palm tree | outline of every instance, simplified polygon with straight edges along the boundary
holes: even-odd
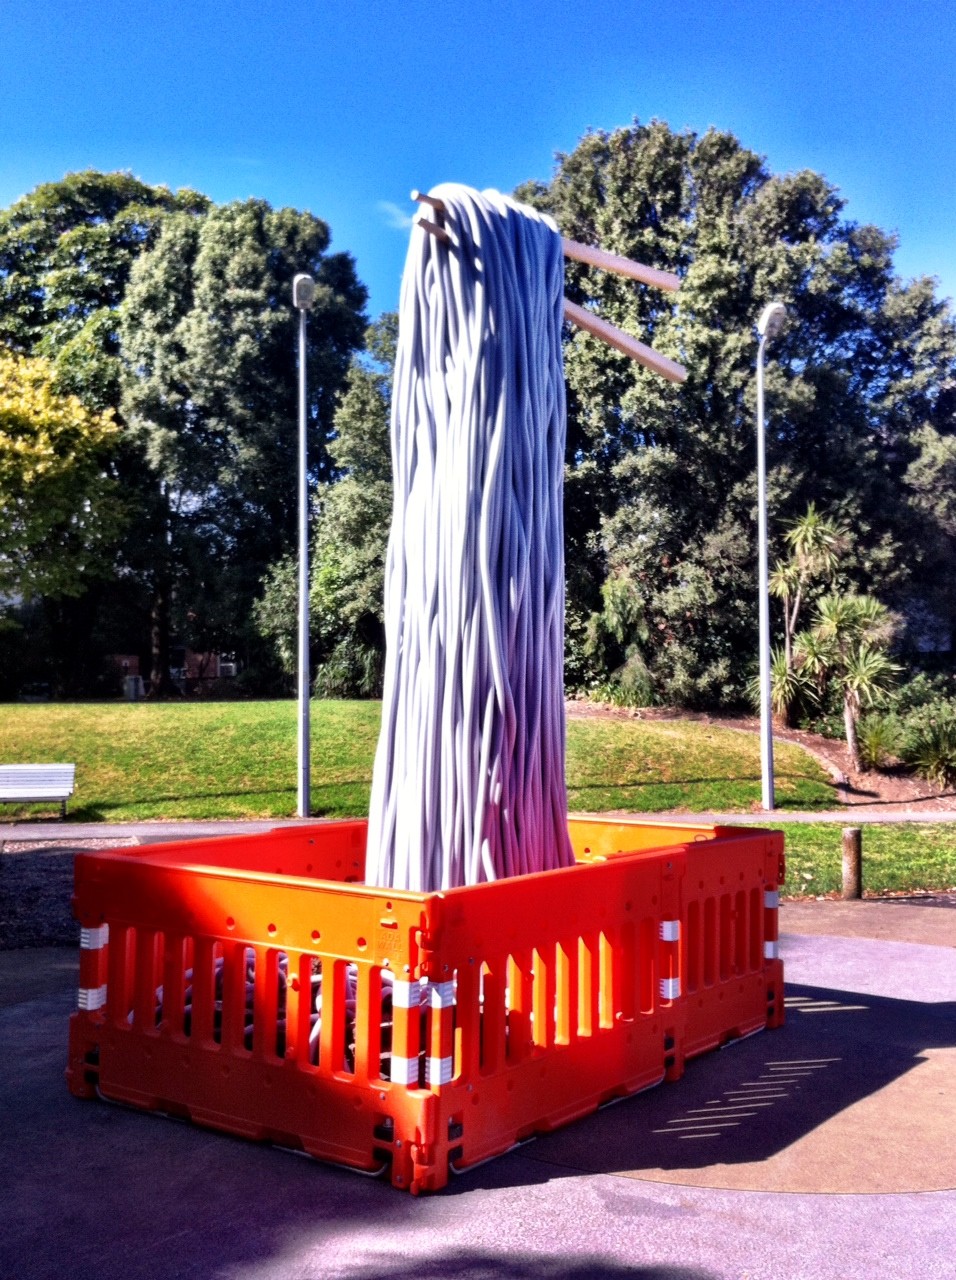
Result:
[[[788,662],[785,652],[778,645],[771,649],[771,709],[774,719],[788,728],[793,707],[801,701],[812,704],[819,703],[820,694],[810,670],[796,664],[792,659]],[[754,705],[758,707],[761,694],[759,673],[751,679],[748,685],[748,693]]]
[[[857,727],[863,704],[872,705],[878,695],[888,688],[900,668],[889,659],[888,650],[894,631],[894,620],[886,607],[873,597],[831,594],[818,601],[814,625],[811,630],[798,637],[795,643],[795,662],[822,690],[831,679],[839,686],[843,701],[844,725],[848,750],[853,770],[859,772],[860,764]]]
[[[783,601],[784,611],[785,650],[788,661],[792,661],[792,642],[797,630],[800,611],[808,585],[815,579],[831,580],[850,537],[849,529],[817,511],[812,501],[803,516],[791,522],[784,539],[789,551],[789,558],[782,562],[778,561],[770,578],[770,591]]]
[[[769,591],[780,599],[783,604],[785,677],[777,682],[781,691],[793,683],[796,668],[794,646],[801,607],[804,603],[806,590],[814,579],[832,579],[849,538],[849,532],[846,527],[821,514],[812,501],[803,516],[792,522],[784,537],[790,553],[787,561],[778,561],[769,579]],[[780,713],[785,723],[789,723],[793,700],[783,700]]]

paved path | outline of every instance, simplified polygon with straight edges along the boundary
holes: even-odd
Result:
[[[57,841],[67,845],[76,841],[133,838],[140,842],[195,838],[212,835],[248,834],[310,823],[306,818],[256,820],[163,820],[121,823],[71,823],[67,821],[36,821],[28,819],[0,824],[0,841]],[[891,822],[943,823],[956,821],[956,810],[940,810],[889,812],[875,809],[853,811],[795,812],[776,810],[771,813],[673,813],[645,815],[648,822],[684,822],[707,825],[757,825],[771,828],[789,823],[839,823],[846,826]]]
[[[942,902],[789,902],[780,908],[788,1011],[787,1025],[690,1062],[683,1079],[621,1103],[462,1176],[442,1195],[416,1199],[359,1176],[182,1124],[70,1096],[63,1081],[67,1019],[76,999],[76,954],[72,947],[0,952],[0,1275],[27,1280],[174,1280],[373,1280],[820,1280],[954,1280],[956,1270],[956,910]],[[59,841],[92,838],[87,825],[49,824]],[[153,839],[184,835],[182,824],[143,824]]]

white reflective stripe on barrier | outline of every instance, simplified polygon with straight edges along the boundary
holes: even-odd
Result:
[[[428,983],[430,1008],[442,1009],[454,1007],[455,1003],[454,983],[450,981],[438,983]]]
[[[764,899],[765,908],[770,909],[778,909],[780,904],[780,895],[778,890],[765,890]]]
[[[421,987],[418,980],[403,980],[395,979],[391,987],[393,1007],[402,1008],[417,1008],[421,1002]]]
[[[776,941],[765,941],[764,946],[764,958],[768,960],[778,959],[779,954],[779,943]]]
[[[674,977],[672,978],[663,978],[660,982],[660,990],[661,998],[665,1000],[674,1000],[680,997],[680,977]]]
[[[660,923],[660,936],[662,941],[669,942],[676,942],[679,940],[680,920],[662,920]]]
[[[392,1055],[391,1060],[391,1079],[394,1084],[413,1085],[417,1086],[419,1077],[419,1057],[409,1058]]]
[[[109,925],[105,923],[98,927],[92,928],[82,927],[80,935],[80,948],[90,950],[100,949],[108,943],[109,933]]]
[[[96,1011],[105,1005],[107,997],[107,987],[105,983],[95,988],[79,988],[78,1001],[78,1008],[88,1011]]]
[[[453,1069],[453,1057],[439,1058],[429,1057],[426,1062],[426,1079],[428,1084],[446,1084],[451,1081]]]

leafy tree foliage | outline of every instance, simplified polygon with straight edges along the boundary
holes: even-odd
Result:
[[[919,592],[918,555],[910,539],[913,520],[902,483],[918,431],[945,412],[944,388],[956,370],[953,320],[927,280],[904,285],[893,273],[894,237],[845,220],[837,188],[811,171],[776,177],[730,134],[677,132],[656,121],[585,136],[573,153],[559,157],[553,180],[520,188],[518,196],[552,212],[565,235],[680,274],[681,292],[669,297],[579,264],[567,264],[567,295],[688,366],[684,386],[666,384],[585,334],[569,332],[565,352],[569,405],[566,513],[570,612],[598,614],[613,631],[601,587],[610,578],[634,593],[632,653],[644,661],[658,699],[690,703],[728,702],[740,696],[756,643],[754,321],[764,303],[778,297],[788,306],[789,324],[774,346],[767,370],[769,491],[773,523],[780,531],[813,501],[854,532],[839,587],[869,590],[876,584],[897,605]]]
[[[50,666],[64,674],[59,687],[78,688],[98,663],[93,653],[79,654],[82,648],[137,650],[141,628],[130,625],[130,616],[146,610],[150,585],[141,570],[156,539],[155,504],[146,479],[141,447],[122,427],[118,312],[134,260],[154,243],[165,216],[176,211],[200,217],[211,205],[207,198],[189,190],[174,193],[164,187],[149,186],[129,174],[88,171],[42,185],[0,213],[0,345],[9,350],[41,355],[51,360],[54,390],[75,395],[92,411],[112,410],[117,427],[103,466],[122,489],[128,509],[136,514],[112,549],[116,575],[111,583],[84,575],[74,583],[80,595],[55,605],[40,601],[30,615],[31,646],[48,652]]]
[[[310,271],[319,283],[310,325],[311,452],[315,484],[329,469],[323,445],[351,354],[361,341],[365,295],[348,254],[328,252],[329,228],[313,215],[251,201],[215,208],[204,195],[146,185],[129,174],[89,172],[43,185],[0,213],[0,348],[49,358],[56,392],[76,394],[91,410],[113,409],[115,428],[102,464],[137,515],[114,546],[116,581],[93,592],[90,575],[73,584],[98,598],[88,606],[101,622],[140,608],[152,631],[154,685],[161,689],[168,680],[170,629],[182,643],[203,649],[235,647],[248,628],[251,603],[266,565],[294,541],[296,410],[296,317],[291,305],[291,278],[298,271]],[[87,635],[102,629],[92,615],[83,622]]]
[[[126,512],[115,481],[108,473],[108,459],[119,432],[110,412],[91,412],[74,396],[58,395],[53,388],[53,372],[49,360],[17,355],[0,348],[0,596],[20,598],[78,596],[89,579],[111,572],[115,541],[126,522]]]
[[[928,630],[943,628],[950,652],[956,652],[956,576],[953,571],[956,560],[956,419],[948,432],[928,423],[915,432],[912,438],[915,454],[905,474],[905,480],[915,524],[913,541],[922,548],[922,598],[927,610],[926,622]]]
[[[163,535],[153,546],[153,665],[156,681],[168,667],[169,608],[175,593],[212,641],[211,617],[218,613],[235,637],[236,619],[248,614],[263,572],[295,538],[297,482],[296,315],[291,306],[291,281],[297,271],[310,271],[317,283],[308,348],[310,455],[316,480],[327,466],[325,447],[337,392],[363,330],[365,293],[348,254],[328,254],[328,226],[312,215],[251,200],[214,208],[200,220],[184,213],[166,218],[155,245],[135,263],[121,310],[120,337],[126,371],[122,407],[132,435],[141,443],[155,486],[156,527]]]
[[[119,370],[115,312],[123,296],[134,260],[154,242],[165,215],[176,210],[198,214],[209,208],[208,198],[189,190],[177,192],[143,183],[130,174],[89,171],[67,175],[63,180],[41,185],[0,213],[0,344],[19,352],[47,355],[55,361],[59,388],[77,394],[93,408],[119,407]]]
[[[388,313],[370,326],[365,335],[366,355],[354,357],[334,419],[334,432],[327,449],[337,478],[320,486],[316,508],[316,521],[311,553],[310,618],[317,659],[317,687],[325,694],[344,696],[375,696],[380,692],[384,651],[383,612],[384,563],[392,506],[392,478],[389,433],[392,374],[397,333],[397,316]],[[284,558],[270,569],[262,599],[256,605],[256,620],[262,634],[272,640],[284,669],[291,675],[296,667],[297,575],[294,558]]]

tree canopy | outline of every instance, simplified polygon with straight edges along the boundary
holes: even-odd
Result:
[[[117,484],[108,473],[108,458],[119,432],[110,412],[97,413],[86,408],[77,397],[58,395],[53,388],[53,372],[49,361],[36,357],[19,356],[0,348],[0,596],[28,599],[39,596],[55,598],[80,595],[90,579],[107,575],[112,570],[115,539],[125,526],[127,514]]]
[[[567,676],[572,687],[599,689],[626,700],[708,705],[741,701],[757,654],[755,320],[767,301],[781,299],[787,307],[788,325],[769,349],[767,367],[769,502],[774,559],[791,562],[788,532],[810,513],[826,513],[824,531],[840,537],[840,557],[831,590],[878,595],[912,624],[929,614],[950,632],[956,624],[956,597],[940,567],[953,551],[951,505],[938,496],[956,431],[956,326],[930,280],[901,281],[894,271],[895,236],[848,219],[837,187],[812,171],[778,176],[728,132],[675,131],[661,121],[586,135],[572,153],[559,156],[551,182],[527,182],[516,196],[552,214],[566,236],[679,274],[680,293],[667,295],[568,260],[565,294],[689,368],[685,385],[668,384],[582,331],[565,331],[568,422],[565,496],[567,552]],[[375,455],[383,418],[359,399],[372,389],[356,368],[338,420],[341,476],[323,495],[314,597],[353,657],[368,644],[384,536],[367,519],[384,511],[385,500],[354,461],[357,438]],[[777,619],[782,639],[791,639],[805,592],[787,592],[790,632]]]
[[[689,379],[681,388],[663,382],[584,333],[568,334],[565,353],[569,398],[567,504],[570,615],[607,614],[600,587],[609,579],[631,595],[631,658],[646,665],[656,698],[684,703],[731,701],[740,695],[756,636],[754,321],[765,303],[778,298],[787,306],[788,326],[772,347],[767,365],[769,504],[778,548],[784,528],[813,502],[853,530],[853,545],[842,563],[850,586],[879,592],[900,607],[923,592],[918,571],[925,547],[912,542],[913,512],[904,482],[907,468],[926,448],[918,433],[929,425],[951,437],[956,430],[951,389],[956,371],[956,334],[952,316],[927,279],[904,284],[893,272],[894,236],[847,220],[837,188],[812,171],[777,176],[730,134],[712,130],[700,135],[655,122],[586,135],[572,154],[559,156],[551,183],[528,183],[517,194],[553,214],[565,235],[679,273],[683,286],[674,298],[575,263],[567,264],[567,295],[686,365]]]
[[[193,620],[249,608],[268,565],[295,542],[297,435],[296,315],[291,306],[291,279],[302,270],[316,279],[315,302],[309,319],[308,418],[314,481],[328,468],[325,448],[336,397],[352,352],[362,340],[366,291],[357,279],[350,255],[326,253],[330,237],[327,225],[311,214],[250,200],[212,208],[201,220],[183,213],[166,218],[154,245],[134,265],[121,309],[120,336],[124,375],[123,411],[131,435],[141,446],[156,485],[165,543],[155,548],[154,573],[160,597],[188,600]],[[225,593],[236,602],[231,610],[221,608]],[[158,651],[153,665],[167,665]]]
[[[137,516],[112,546],[120,611],[140,610],[140,635],[149,633],[155,687],[168,681],[170,639],[174,630],[182,644],[230,650],[250,636],[251,605],[267,566],[294,542],[296,481],[296,316],[291,303],[291,280],[298,271],[310,272],[318,281],[309,342],[310,427],[314,485],[329,470],[325,447],[338,392],[364,328],[365,293],[349,254],[329,252],[330,229],[313,214],[250,200],[217,207],[199,193],[150,186],[127,174],[90,171],[45,184],[0,213],[0,349],[47,358],[52,393],[73,394],[93,413],[112,410],[114,427],[102,466]],[[104,598],[96,607],[114,615],[118,610]]]
[[[115,312],[121,302],[134,260],[154,242],[165,215],[176,210],[199,215],[211,207],[208,198],[188,189],[174,193],[165,187],[151,186],[125,172],[103,173],[93,170],[68,175],[58,182],[43,184],[0,213],[0,344],[19,352],[45,355],[55,360],[59,388],[80,395],[92,408],[119,407],[119,372]]]
[[[311,554],[310,612],[317,649],[317,687],[327,694],[371,696],[380,693],[384,642],[383,619],[384,563],[392,505],[391,458],[389,435],[392,368],[395,356],[397,316],[386,313],[365,334],[366,353],[354,356],[334,418],[334,433],[327,447],[335,476],[321,486],[317,497]],[[294,671],[297,620],[295,561],[286,557],[271,568],[256,614],[261,633],[273,641],[286,672]]]

